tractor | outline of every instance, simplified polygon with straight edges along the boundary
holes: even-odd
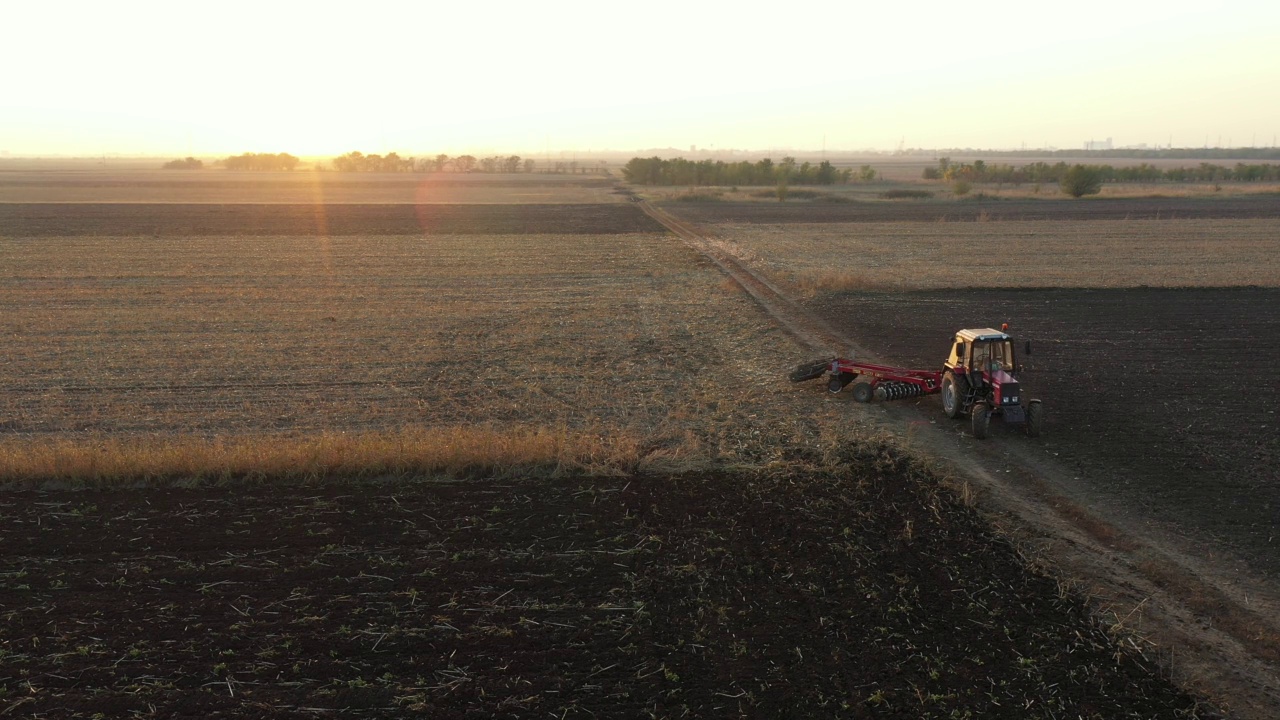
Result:
[[[1034,399],[1024,401],[1016,375],[1022,367],[1016,361],[1013,338],[1000,329],[962,329],[956,333],[942,371],[904,369],[838,358],[825,358],[802,364],[791,373],[790,380],[799,382],[828,375],[828,389],[835,394],[852,382],[854,399],[859,402],[908,398],[941,392],[945,416],[954,419],[966,414],[970,417],[972,432],[975,438],[984,439],[988,436],[991,417],[1000,416],[1006,424],[1023,425],[1030,437],[1039,437],[1042,428],[1043,412],[1041,401]],[[1026,355],[1032,353],[1029,340],[1025,346]]]
[[[1024,424],[1029,437],[1038,437],[1042,429],[1043,413],[1041,400],[1029,399],[1024,406],[1020,385],[1016,377],[1021,368],[1016,359],[1013,339],[1004,332],[989,328],[960,330],[956,334],[942,376],[940,389],[944,414],[953,419],[968,413],[974,438],[987,438],[991,416],[1001,416],[1006,424]],[[1028,341],[1024,349],[1030,355],[1031,345]]]

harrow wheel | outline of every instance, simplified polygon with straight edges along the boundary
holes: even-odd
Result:
[[[830,393],[838,393],[856,377],[853,373],[842,373],[830,375],[827,388]]]
[[[789,376],[791,382],[800,382],[817,378],[824,374],[828,369],[833,358],[826,358],[822,359],[815,359],[796,366]]]
[[[971,423],[972,433],[975,438],[980,440],[987,438],[989,433],[990,419],[991,412],[989,406],[985,403],[975,403],[971,412]]]
[[[864,382],[859,382],[853,386],[852,392],[852,396],[855,401],[863,403],[870,403],[874,395],[874,388],[870,383]]]

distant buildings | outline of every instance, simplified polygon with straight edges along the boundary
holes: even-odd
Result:
[[[1094,150],[1113,150],[1113,139],[1109,137],[1102,141],[1087,140],[1084,144],[1083,149],[1087,151]]]

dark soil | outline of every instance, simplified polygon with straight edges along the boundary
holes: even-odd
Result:
[[[698,223],[758,223],[762,224],[938,221],[1021,220],[1227,219],[1280,218],[1280,194],[1226,198],[1090,198],[1078,200],[979,199],[922,201],[892,201],[837,203],[812,203],[726,202],[681,204],[680,217]]]
[[[881,469],[841,480],[795,477],[768,479],[721,476],[543,481],[525,480],[295,488],[228,488],[0,494],[0,710],[25,717],[314,717],[339,712],[345,717],[876,717],[1185,718],[1196,703],[1162,679],[1153,664],[1115,645],[1077,599],[1023,566],[1016,554],[964,509],[941,499],[886,453],[847,458],[852,467]]]
[[[1266,577],[1280,578],[1280,525],[1280,389],[1271,367],[1280,350],[1280,288],[1232,289],[1030,290],[972,290],[937,292],[844,294],[815,302],[815,311],[894,362],[929,368],[939,367],[956,328],[997,326],[1007,320],[1015,337],[1033,339],[1033,355],[1024,358],[1023,393],[1044,400],[1047,420],[1044,437],[1032,441],[1010,430],[999,434],[995,442],[1025,443],[1073,466],[1098,494],[1148,517],[1171,519],[1175,532],[1190,531],[1230,546]],[[941,422],[940,401],[934,396],[921,401],[934,406]]]
[[[430,204],[242,204],[0,203],[0,233],[10,237],[91,236],[319,236],[457,234],[612,234],[664,232],[664,228],[630,204],[516,204],[452,205]]]

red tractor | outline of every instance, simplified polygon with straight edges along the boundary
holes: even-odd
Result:
[[[957,332],[941,380],[942,406],[947,417],[956,418],[966,414],[970,415],[973,435],[979,439],[986,438],[991,416],[1001,416],[1006,424],[1023,424],[1031,437],[1038,437],[1042,429],[1043,413],[1041,401],[1037,399],[1027,400],[1024,406],[1020,385],[1015,375],[1022,369],[1016,361],[1013,339],[1006,333],[989,328],[961,330]],[[1025,350],[1030,353],[1029,341]]]
[[[834,358],[819,360],[799,365],[790,376],[792,381],[801,381],[829,375],[828,388],[833,393],[852,383],[854,400],[867,403],[874,399],[889,400],[941,393],[944,413],[953,419],[966,414],[970,417],[973,436],[979,439],[987,438],[991,416],[1000,416],[1006,424],[1023,425],[1031,437],[1040,436],[1043,420],[1042,403],[1036,399],[1024,400],[1016,375],[1022,367],[1016,361],[1013,338],[1001,330],[984,328],[958,330],[942,371],[904,369]],[[1030,355],[1031,346],[1029,341],[1024,350]]]

